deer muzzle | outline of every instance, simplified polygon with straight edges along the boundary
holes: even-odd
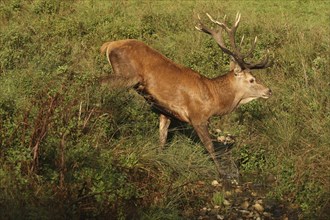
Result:
[[[270,97],[272,94],[272,90],[268,88],[264,93],[262,96],[262,98],[266,99],[270,98]]]

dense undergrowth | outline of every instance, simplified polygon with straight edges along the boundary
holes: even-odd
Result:
[[[101,88],[98,84],[97,78],[112,71],[104,57],[99,54],[99,48],[105,41],[129,38],[140,39],[175,61],[211,77],[224,73],[228,68],[228,61],[210,37],[195,30],[198,15],[208,12],[219,19],[226,13],[232,19],[238,10],[243,14],[238,35],[245,35],[247,43],[258,34],[257,58],[268,48],[275,58],[275,64],[267,70],[256,71],[255,75],[272,88],[274,95],[270,100],[252,102],[228,116],[212,120],[211,130],[221,129],[223,133],[236,135],[236,143],[232,149],[234,160],[243,176],[252,174],[259,182],[269,175],[275,176],[276,180],[268,196],[300,205],[302,219],[325,217],[329,208],[330,164],[330,135],[329,18],[329,6],[326,1],[270,1],[266,2],[188,1],[174,3],[170,1],[87,1],[5,0],[0,2],[0,202],[0,219],[48,219],[109,217],[118,218],[179,219],[185,207],[198,207],[206,201],[193,197],[186,186],[202,180],[211,180],[217,178],[213,164],[201,145],[193,139],[188,125],[183,127],[183,132],[173,130],[173,136],[165,151],[158,153],[158,119],[144,100],[132,91],[122,90],[110,92]]]

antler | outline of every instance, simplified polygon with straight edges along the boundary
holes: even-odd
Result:
[[[257,36],[252,44],[251,48],[246,54],[242,54],[240,46],[237,46],[235,40],[235,34],[239,24],[241,16],[241,14],[237,12],[235,21],[231,28],[230,28],[224,23],[218,21],[214,19],[207,12],[206,14],[212,22],[220,26],[221,28],[217,30],[214,30],[206,27],[201,21],[201,20],[198,14],[199,24],[195,28],[200,31],[211,35],[215,40],[223,52],[231,56],[238,64],[242,69],[261,69],[269,67],[273,63],[269,58],[269,53],[267,53],[265,58],[261,62],[257,63],[247,63],[244,59],[251,56],[255,48],[257,40]],[[222,34],[222,30],[225,30],[229,37],[231,47],[233,51],[229,50],[225,45]],[[244,39],[244,35],[241,40],[240,45],[241,45]],[[224,20],[225,22],[226,17],[225,15]]]

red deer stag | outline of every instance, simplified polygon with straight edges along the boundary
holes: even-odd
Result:
[[[235,41],[235,33],[240,21],[240,15],[238,12],[235,22],[230,29],[225,23],[214,20],[208,13],[207,15],[211,21],[220,27],[219,30],[209,29],[199,20],[199,25],[195,28],[201,31],[211,35],[217,43],[223,52],[231,56],[233,62],[231,66],[230,72],[212,79],[206,77],[190,69],[177,64],[159,53],[142,42],[132,39],[122,40],[104,43],[101,48],[101,52],[106,54],[107,58],[113,69],[113,75],[107,76],[102,82],[116,87],[121,86],[132,87],[140,94],[160,112],[160,123],[159,127],[160,139],[160,145],[162,149],[166,141],[171,118],[175,118],[187,123],[191,124],[214,161],[217,169],[220,174],[224,174],[216,157],[213,144],[208,129],[208,121],[212,115],[223,115],[229,113],[242,104],[247,103],[254,99],[261,98],[268,99],[271,95],[271,90],[256,81],[255,77],[251,75],[250,69],[261,69],[270,66],[271,62],[268,58],[268,52],[265,59],[258,63],[250,63],[245,61],[246,58],[251,56],[256,44],[256,40],[253,42],[252,47],[246,54],[242,54],[240,48]],[[229,36],[231,50],[226,47],[222,34],[222,30],[225,30]]]

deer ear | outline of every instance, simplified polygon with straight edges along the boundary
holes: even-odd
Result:
[[[230,62],[230,71],[233,71],[237,65],[237,63],[231,59]]]
[[[230,63],[230,71],[234,71],[235,76],[237,76],[241,75],[243,71],[242,70],[242,69],[235,61],[231,60]]]

